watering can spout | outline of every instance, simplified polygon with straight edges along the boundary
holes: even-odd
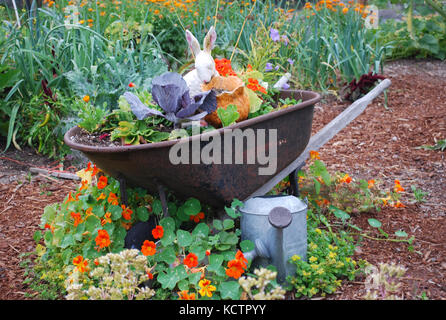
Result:
[[[269,223],[273,226],[275,231],[274,236],[274,241],[275,243],[274,248],[276,248],[275,259],[274,259],[277,263],[278,278],[278,282],[284,282],[286,277],[286,265],[287,261],[284,252],[283,229],[289,226],[293,220],[291,212],[287,208],[281,207],[275,207],[269,212],[268,219]]]

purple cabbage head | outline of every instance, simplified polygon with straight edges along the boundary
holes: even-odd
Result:
[[[143,104],[137,96],[130,92],[125,92],[124,96],[130,105],[132,111],[139,121],[151,116],[160,116],[174,123],[175,127],[181,122],[185,120],[199,120],[216,110],[217,104],[216,96],[215,92],[211,90],[203,92],[191,98],[189,94],[189,89],[185,81],[180,74],[172,72],[167,72],[153,79],[152,84],[152,97],[156,104],[160,106],[164,113],[154,109],[150,108]],[[197,110],[200,113],[196,114]]]

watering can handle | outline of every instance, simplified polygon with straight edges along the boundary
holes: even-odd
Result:
[[[290,211],[287,208],[283,207],[274,207],[270,212],[268,216],[269,223],[274,227],[278,229],[283,229],[287,227],[291,224],[292,220],[292,215]]]

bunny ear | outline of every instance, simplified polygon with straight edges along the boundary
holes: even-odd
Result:
[[[195,57],[198,55],[201,50],[200,45],[198,41],[194,36],[189,30],[186,30],[186,39],[191,50]]]
[[[205,51],[210,54],[214,46],[217,36],[215,29],[213,26],[211,26],[204,40],[203,47],[204,45],[204,51]]]

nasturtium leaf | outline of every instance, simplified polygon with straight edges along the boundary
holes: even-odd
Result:
[[[95,206],[93,210],[93,212],[97,217],[102,218],[105,214],[104,207],[102,206]]]
[[[235,233],[231,232],[222,231],[220,234],[220,242],[223,244],[234,245],[238,243],[239,239],[237,235]]]
[[[180,280],[182,281],[179,281],[177,285],[179,290],[182,291],[187,290],[185,291],[189,290],[189,285],[190,287],[189,281],[185,280]],[[193,273],[195,274],[193,275],[198,274],[199,277],[202,274],[198,273]]]
[[[63,250],[62,255],[62,259],[65,265],[68,265],[72,263],[71,259],[72,251],[71,249],[65,249],[67,250]]]
[[[191,246],[189,250],[193,253],[197,255],[198,261],[204,259],[206,250],[202,245],[198,244],[195,244]]]
[[[199,223],[194,229],[192,232],[192,235],[195,237],[201,237],[203,238],[208,236],[209,232],[209,227],[204,223]]]
[[[218,230],[221,231],[219,230],[223,230],[223,225],[221,221],[222,220],[216,219],[214,219],[213,222],[213,227]]]
[[[49,246],[51,243],[53,239],[53,235],[51,231],[49,230],[47,230],[44,234],[44,240],[46,245]]]
[[[170,230],[172,233],[175,229],[175,220],[171,217],[167,217],[160,220],[160,224],[164,229],[165,233],[168,230]]]
[[[169,229],[165,230],[164,229],[164,233],[162,238],[161,239],[161,243],[164,245],[162,246],[167,246],[171,244],[175,239],[175,235],[173,231]]]
[[[236,281],[225,281],[227,282],[222,282],[219,286],[219,290],[221,294],[221,298],[224,299],[238,300],[240,299],[241,289],[239,283]]]
[[[184,204],[184,211],[187,215],[191,216],[192,215],[197,215],[201,210],[201,204],[199,200],[194,198],[189,198]]]
[[[234,220],[230,219],[225,219],[223,222],[224,231],[225,230],[232,229],[234,226]]]
[[[176,216],[177,216],[180,221],[185,222],[190,220],[190,216],[185,213],[184,209],[184,205],[183,205],[178,208]]]
[[[176,255],[174,250],[170,247],[166,247],[168,248],[165,248],[161,251],[155,255],[155,261],[160,262],[164,262],[168,264],[172,264],[176,259]]]
[[[230,208],[226,207],[225,206],[225,211],[230,217],[235,219],[241,215],[240,213],[236,211],[237,210],[231,207]]]
[[[168,206],[167,204],[169,215],[172,216],[176,216],[177,212],[177,205],[173,202],[168,202]]]
[[[42,236],[42,232],[39,230],[35,232],[33,236],[34,241],[37,243],[41,240]]]
[[[233,199],[233,201],[231,203],[231,207],[234,208],[242,208],[244,207],[244,203],[241,201],[237,199]]]
[[[350,215],[344,211],[334,206],[330,205],[329,208],[334,215],[338,218],[344,221],[350,218]]]
[[[241,251],[246,253],[247,252],[251,251],[255,249],[255,244],[250,240],[244,240],[240,242],[240,247]]]
[[[192,243],[193,239],[192,235],[187,231],[179,229],[177,232],[177,237],[178,245],[182,247],[186,247],[190,245]]]
[[[162,209],[162,205],[160,200],[159,199],[155,199],[152,204],[152,212],[155,214],[159,215],[163,212]]]
[[[211,254],[209,257],[209,266],[212,266],[214,269],[219,266],[223,263],[224,259],[223,255],[219,254]]]
[[[122,214],[122,208],[119,206],[115,205],[111,205],[110,207],[109,205],[108,212],[112,213],[111,214],[111,218],[114,222],[115,221],[121,218]]]
[[[142,207],[138,207],[136,210],[137,217],[140,221],[145,222],[147,221],[149,217],[149,213],[146,207],[140,206]]]
[[[112,236],[114,231],[115,225],[112,223],[107,223],[103,226],[103,230],[104,228],[108,233],[111,238]]]
[[[97,228],[101,227],[101,223],[100,219],[92,215],[89,215],[85,221],[85,226],[87,231],[92,232]]]
[[[232,104],[229,104],[226,109],[222,108],[218,108],[217,110],[217,114],[222,123],[222,126],[225,127],[229,126],[235,123],[236,121],[240,116],[236,106]]]
[[[380,228],[382,225],[383,224],[379,221],[375,219],[371,218],[369,219],[368,220],[369,225],[375,228]]]
[[[194,273],[190,273],[188,276],[188,285],[190,285],[197,286],[200,279],[202,275],[202,273],[201,272],[198,272]]]
[[[315,178],[313,179],[314,183],[315,191],[317,195],[319,195],[321,186],[320,182],[316,179]]]
[[[64,249],[72,245],[74,245],[75,242],[73,238],[72,234],[68,234],[64,236],[60,244],[60,246],[63,250]]]
[[[117,226],[119,227],[115,227],[114,234],[115,241],[124,241],[125,238],[127,233],[126,229],[121,225]]]
[[[406,232],[400,229],[401,230],[396,231],[395,234],[396,236],[401,237],[407,237],[408,235]]]
[[[245,91],[248,95],[250,108],[249,113],[253,113],[259,110],[261,105],[263,101],[252,89],[246,88],[245,87]]]
[[[225,251],[231,248],[231,246],[232,245],[219,243],[215,245],[216,249],[220,251]]]

